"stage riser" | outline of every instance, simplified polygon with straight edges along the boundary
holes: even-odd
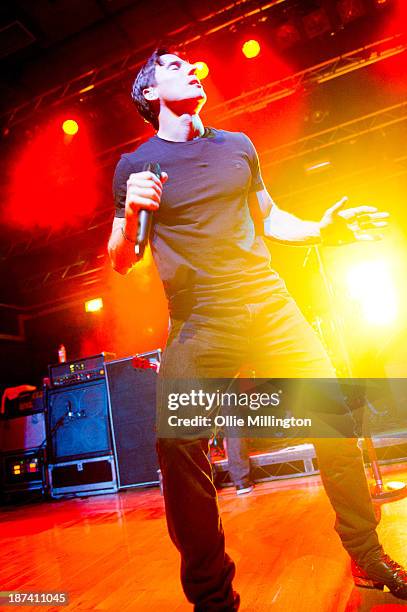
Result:
[[[308,444],[292,447],[275,452],[265,453],[250,456],[250,462],[251,476],[255,482],[260,482],[302,477],[319,474],[318,465],[313,446]],[[373,438],[380,465],[392,464],[407,461],[407,441],[393,440],[389,438],[379,438]],[[219,487],[225,487],[233,485],[228,469],[228,463],[226,459],[214,462],[213,467],[215,482]],[[370,466],[368,455],[364,452],[365,465]]]

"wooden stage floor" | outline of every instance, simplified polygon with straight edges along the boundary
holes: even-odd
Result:
[[[122,491],[118,494],[32,504],[18,507],[7,507],[1,512],[0,591],[67,591],[71,602],[65,607],[25,607],[20,610],[76,610],[185,612],[193,609],[185,600],[178,581],[179,567],[178,555],[167,535],[162,497],[157,488]],[[227,542],[227,549],[237,563],[236,589],[242,594],[241,611],[312,612],[372,611],[377,612],[405,610],[405,605],[388,593],[354,588],[350,576],[348,559],[333,528],[334,516],[317,476],[259,484],[250,496],[237,497],[233,489],[222,490],[219,496]],[[407,498],[382,506],[381,538],[388,552],[401,563],[407,564]],[[386,478],[407,481],[407,470],[399,465],[383,469]]]

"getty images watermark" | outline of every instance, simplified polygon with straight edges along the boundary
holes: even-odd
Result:
[[[167,418],[168,425],[172,428],[196,428],[229,427],[236,428],[240,427],[249,428],[281,428],[286,429],[312,426],[312,418],[297,418],[293,416],[277,416],[273,414],[252,414],[246,411],[256,411],[266,408],[277,408],[281,405],[282,390],[272,393],[222,392],[218,390],[211,392],[192,389],[188,392],[176,393],[169,393],[167,407],[172,413]],[[192,407],[194,415],[180,416],[173,412]],[[225,408],[235,410],[240,414],[220,414]],[[203,411],[210,414],[197,414]]]
[[[407,379],[347,379],[325,378],[317,379],[305,378],[301,379],[283,378],[274,379],[240,378],[229,379],[223,378],[162,378],[158,380],[157,395],[157,436],[165,438],[209,437],[222,427],[227,436],[237,437],[262,438],[282,437],[287,438],[315,438],[362,437],[365,430],[371,428],[373,415],[375,426],[381,426],[385,432],[391,427],[407,436]]]

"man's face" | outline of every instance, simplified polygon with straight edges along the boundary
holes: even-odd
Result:
[[[173,54],[165,54],[160,57],[161,65],[157,65],[155,71],[155,78],[156,84],[148,88],[143,92],[147,99],[156,100],[160,100],[161,105],[175,108],[179,111],[192,114],[198,112],[206,101],[206,94],[195,73],[195,66]]]

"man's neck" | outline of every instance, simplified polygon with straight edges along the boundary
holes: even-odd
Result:
[[[176,142],[185,142],[204,135],[204,126],[198,114],[184,114],[179,116],[172,114],[160,113],[159,122],[159,129],[157,133],[158,136],[163,139]]]

